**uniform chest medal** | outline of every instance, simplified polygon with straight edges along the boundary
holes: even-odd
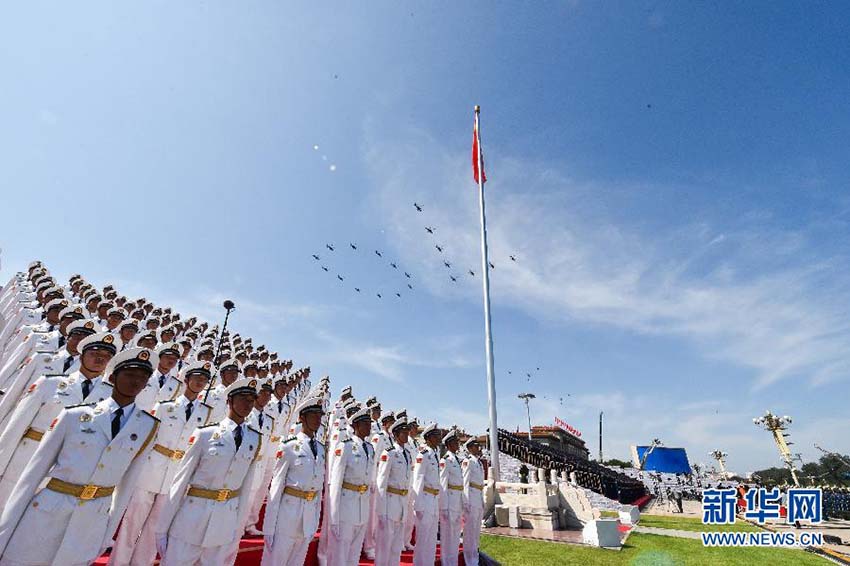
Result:
[[[220,432],[215,432],[212,436],[212,440],[218,440],[221,436]]]
[[[99,415],[103,413],[103,409],[99,407],[94,410],[94,415]]]
[[[92,415],[91,415],[87,413],[84,413],[80,415],[80,422],[88,422],[92,421]]]

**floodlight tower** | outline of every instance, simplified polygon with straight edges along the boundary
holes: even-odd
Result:
[[[728,479],[728,473],[726,469],[724,460],[729,454],[719,450],[714,450],[708,454],[713,457],[717,462],[721,472],[723,479]]]
[[[790,435],[784,432],[792,422],[792,418],[786,415],[781,417],[774,415],[767,409],[763,416],[754,418],[753,422],[756,426],[760,426],[771,432],[782,458],[790,472],[795,486],[799,487],[800,485],[789,445],[794,443],[786,442],[785,438]]]

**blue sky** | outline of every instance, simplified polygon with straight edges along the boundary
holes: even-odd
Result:
[[[486,409],[476,193],[469,164],[473,104],[481,104],[492,256],[493,316],[500,425],[513,428],[525,420],[517,392],[534,391],[534,420],[548,425],[556,415],[583,431],[595,455],[597,414],[606,411],[606,456],[628,457],[628,445],[659,437],[669,446],[685,446],[696,462],[718,447],[728,452],[730,468],[743,472],[779,462],[768,436],[750,423],[767,408],[796,417],[791,437],[806,460],[817,456],[813,443],[850,452],[847,408],[850,356],[848,240],[850,233],[847,9],[837,5],[639,2],[610,4],[577,1],[538,3],[385,3],[314,6],[274,3],[173,3],[5,6],[0,17],[0,66],[7,75],[0,93],[0,241],[4,279],[38,257],[62,278],[79,271],[91,280],[216,320],[225,296],[238,303],[232,326],[363,395],[376,394],[390,406],[405,406],[424,418],[483,431]],[[411,273],[412,292],[390,262]],[[327,273],[309,256],[319,253]]]

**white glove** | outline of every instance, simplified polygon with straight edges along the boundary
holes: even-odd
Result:
[[[156,548],[161,560],[165,557],[167,546],[167,535],[162,535],[157,537],[156,544]]]
[[[266,534],[268,535],[264,535],[264,538],[265,546],[270,549],[273,547],[274,539],[274,535],[272,534]]]

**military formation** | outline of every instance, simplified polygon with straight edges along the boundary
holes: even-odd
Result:
[[[358,564],[363,556],[379,565],[398,565],[403,550],[413,550],[415,564],[433,566],[439,539],[442,564],[457,564],[461,543],[465,564],[477,564],[485,478],[480,443],[455,429],[441,430],[433,423],[423,427],[404,410],[386,411],[375,397],[358,403],[349,385],[332,401],[328,376],[312,385],[309,367],[293,370],[293,362],[241,335],[153,304],[144,298],[129,300],[110,285],[99,290],[77,274],[61,285],[41,262],[33,262],[0,290],[0,566],[86,565],[107,553],[110,565],[151,565],[159,558],[165,566],[234,564],[242,536],[263,537],[262,565],[303,565],[315,535],[319,532],[318,563],[333,566]]]

